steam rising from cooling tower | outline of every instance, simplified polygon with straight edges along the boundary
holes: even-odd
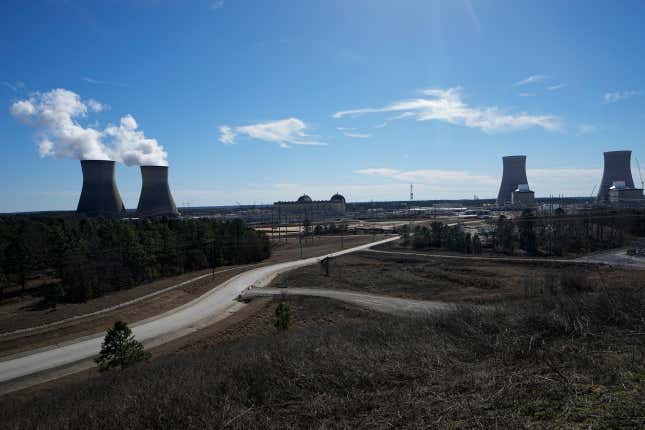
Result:
[[[528,184],[526,172],[526,156],[505,156],[503,159],[503,175],[502,180],[497,198],[497,205],[501,206],[512,201],[512,193],[521,184]]]
[[[626,188],[634,188],[634,184],[631,169],[631,150],[624,150],[622,151],[616,151],[604,152],[604,168],[601,183],[597,197],[598,201],[605,202],[609,200],[609,190],[613,183],[624,181]]]
[[[92,99],[82,100],[78,94],[64,89],[55,89],[44,93],[35,93],[27,99],[17,101],[11,105],[10,112],[17,119],[23,123],[34,127],[36,131],[34,135],[41,157],[68,158],[83,160],[107,160],[118,161],[128,165],[167,165],[167,154],[164,149],[155,139],[147,138],[142,131],[138,129],[138,124],[132,115],[128,114],[120,118],[119,125],[110,124],[102,130],[94,126],[82,125],[90,113],[96,113],[106,110],[106,106]]]
[[[168,177],[168,167],[164,166],[141,166],[142,182],[142,188],[137,210],[137,215],[141,217],[160,217],[165,216],[170,217],[174,217],[179,215],[169,188]]]
[[[83,184],[80,198],[78,203],[77,212],[92,215],[115,216],[120,216],[125,209],[115,182],[115,162],[104,160],[82,160],[81,164],[83,175]]]

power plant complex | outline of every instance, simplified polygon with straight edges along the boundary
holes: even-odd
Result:
[[[345,216],[346,210],[346,199],[340,194],[336,193],[329,200],[313,201],[309,196],[305,194],[301,196],[295,201],[275,202],[272,207],[272,217],[277,223],[288,222],[295,222],[302,223],[306,221],[311,222],[331,218],[336,218]]]
[[[118,217],[125,215],[125,208],[118,190],[115,178],[115,162],[104,160],[82,160],[83,185],[76,212],[88,215]],[[644,204],[643,189],[635,187],[631,169],[631,150],[604,152],[604,168],[596,200],[598,205],[640,206]],[[135,215],[142,218],[176,217],[180,215],[175,204],[169,185],[167,166],[140,166],[142,179],[141,191]],[[340,194],[336,193],[328,200],[313,201],[307,194],[303,195],[295,201],[280,201],[273,203],[271,210],[272,220],[279,223],[314,221],[344,217],[346,213],[346,199]],[[523,155],[502,156],[503,167],[501,182],[495,204],[498,208],[519,209],[536,207],[535,194],[529,187],[526,165],[527,157]]]
[[[125,215],[125,209],[116,184],[115,175],[115,162],[104,160],[81,160],[81,164],[83,176],[83,185],[77,209],[78,213],[94,216],[118,217]],[[175,217],[179,215],[168,184],[168,166],[141,166],[142,187],[136,214],[141,218],[164,217]]]

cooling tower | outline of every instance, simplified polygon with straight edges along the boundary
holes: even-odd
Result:
[[[615,181],[624,181],[627,188],[634,188],[633,178],[631,171],[631,150],[624,150],[622,151],[616,151],[604,152],[604,167],[602,179],[598,194],[598,201],[605,202],[609,200],[609,189]]]
[[[169,188],[168,179],[168,166],[141,166],[142,182],[142,188],[136,214],[140,217],[173,217],[180,216],[178,212]]]
[[[502,180],[497,198],[497,205],[501,206],[512,201],[512,193],[521,184],[528,184],[526,173],[526,156],[505,156],[503,159],[503,175]]]
[[[125,209],[115,182],[115,162],[103,160],[81,160],[81,164],[83,176],[83,184],[81,194],[76,212],[92,215],[120,216]]]

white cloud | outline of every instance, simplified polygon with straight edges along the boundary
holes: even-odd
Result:
[[[595,132],[597,129],[596,125],[590,124],[582,123],[577,126],[577,130],[576,135],[580,136]]]
[[[224,0],[216,0],[212,2],[210,6],[210,9],[214,11],[215,10],[221,9],[224,5]]]
[[[566,87],[566,84],[557,84],[555,85],[549,86],[546,88],[550,91],[554,91]]]
[[[341,118],[347,116],[356,116],[370,113],[393,112],[401,112],[395,119],[410,118],[420,121],[436,120],[472,128],[478,128],[487,133],[516,130],[532,127],[540,127],[550,131],[556,130],[560,128],[559,118],[549,115],[531,115],[526,113],[510,114],[504,113],[496,107],[470,107],[462,101],[460,87],[447,89],[434,89],[424,90],[423,94],[428,98],[420,98],[403,100],[380,108],[364,108],[340,111],[333,114],[333,118]]]
[[[534,83],[540,82],[549,79],[549,77],[545,75],[535,74],[537,75],[532,75],[524,79],[513,84],[513,86],[521,86]]]
[[[76,93],[63,89],[57,89],[42,93],[34,93],[29,99],[16,101],[10,108],[12,115],[21,122],[34,126],[36,130],[35,137],[41,157],[49,156],[58,158],[116,160],[128,165],[137,164],[165,165],[167,154],[155,139],[146,138],[142,131],[137,130],[137,123],[131,115],[122,116],[119,126],[110,125],[103,130],[88,126],[83,126],[80,122],[90,112],[100,112],[106,106],[92,99],[85,101]]]
[[[219,140],[221,143],[228,144],[234,144],[235,142],[234,140],[236,135],[229,126],[220,126],[219,129],[221,134]]]
[[[312,137],[305,133],[307,126],[304,122],[297,118],[289,118],[287,119],[265,122],[232,128],[226,125],[220,126],[220,142],[227,144],[233,144],[236,136],[241,135],[245,135],[253,139],[277,143],[283,148],[287,148],[291,145],[327,145],[324,143],[309,139]]]
[[[163,147],[155,139],[147,138],[142,131],[137,130],[138,125],[135,119],[129,113],[121,118],[119,126],[109,125],[102,134],[113,142],[111,145],[112,159],[118,160],[129,166],[134,165],[166,165],[167,154]]]
[[[381,123],[380,123],[374,126],[374,128],[383,128],[387,126],[388,124],[388,122],[386,121]]]
[[[640,94],[638,91],[628,90],[630,91],[622,91],[608,92],[604,94],[603,99],[604,103],[613,103],[631,98]]]
[[[522,92],[518,94],[520,95],[518,96],[525,97],[532,97],[536,95],[534,93]]]

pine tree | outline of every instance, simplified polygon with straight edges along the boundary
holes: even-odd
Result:
[[[150,353],[144,350],[143,345],[134,338],[130,329],[125,322],[117,321],[107,333],[102,344],[99,356],[95,361],[99,366],[99,370],[103,371],[119,367],[123,369],[139,362],[146,361],[150,358]]]

